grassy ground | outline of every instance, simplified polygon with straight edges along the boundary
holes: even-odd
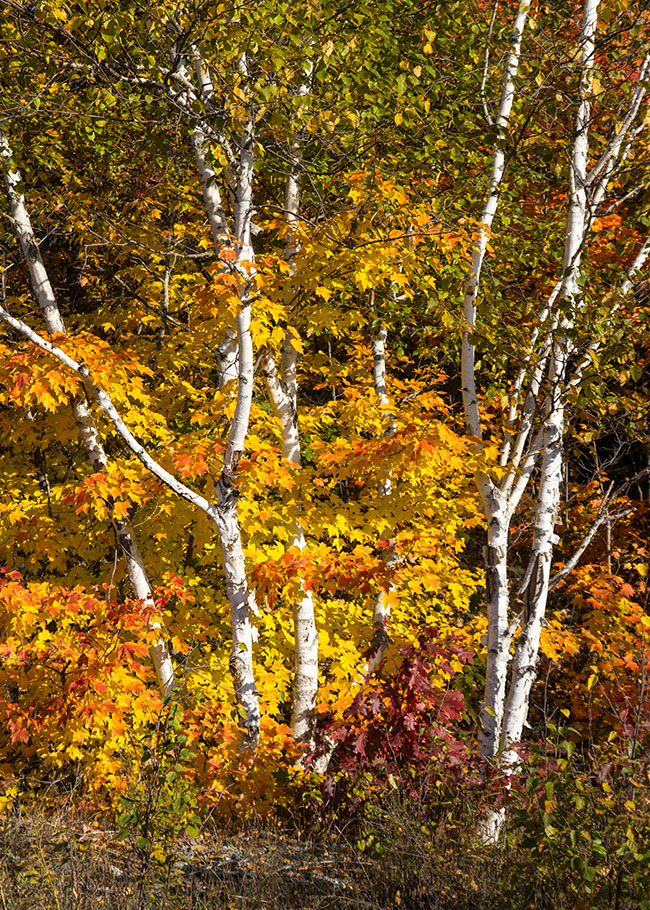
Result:
[[[645,888],[623,881],[613,862],[598,888],[586,894],[578,882],[540,852],[523,848],[514,830],[498,848],[483,848],[456,828],[453,836],[426,831],[406,805],[402,813],[390,815],[390,825],[375,833],[376,840],[362,851],[337,831],[309,839],[268,827],[252,827],[235,835],[202,831],[201,836],[145,849],[133,839],[117,840],[115,831],[71,812],[15,814],[0,823],[0,910],[178,910],[334,910],[399,908],[403,910],[642,910],[647,910]]]
[[[291,910],[295,908],[422,908],[494,910],[496,903],[481,891],[476,876],[479,866],[464,869],[455,856],[418,855],[418,841],[408,839],[381,855],[359,851],[336,835],[320,841],[300,839],[266,829],[251,830],[227,839],[212,833],[157,851],[156,858],[127,841],[116,841],[113,831],[61,814],[55,817],[36,814],[6,820],[0,829],[0,907],[5,910],[87,910],[101,908],[108,910],[191,910],[207,908]],[[500,862],[491,857],[490,887],[497,885],[493,875]]]

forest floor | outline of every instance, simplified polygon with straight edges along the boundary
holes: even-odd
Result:
[[[110,829],[71,817],[34,814],[0,821],[0,910],[193,910],[291,910],[301,908],[332,910],[399,907],[404,910],[443,910],[541,907],[541,903],[501,903],[488,895],[494,886],[494,861],[484,856],[480,867],[488,874],[483,887],[476,884],[477,866],[461,868],[456,857],[452,857],[410,855],[402,847],[380,855],[359,851],[339,833],[320,840],[304,839],[262,826],[228,837],[216,833],[182,841],[169,847],[145,851],[129,840],[119,841]]]

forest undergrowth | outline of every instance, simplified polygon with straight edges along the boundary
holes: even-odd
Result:
[[[0,906],[5,910],[83,910],[101,907],[108,910],[278,908],[430,908],[434,910],[548,910],[648,908],[650,808],[646,762],[610,755],[589,766],[582,762],[562,771],[533,766],[522,789],[509,796],[508,823],[498,846],[484,846],[477,837],[476,821],[485,805],[484,792],[471,801],[444,791],[436,804],[414,801],[401,782],[359,805],[356,813],[322,814],[308,827],[297,828],[287,819],[253,819],[229,831],[207,819],[195,837],[175,836],[161,830],[151,832],[146,844],[135,828],[127,835],[93,811],[80,811],[75,800],[9,812],[0,826]]]
[[[650,6],[623,0],[300,0],[0,0],[0,910],[328,908],[435,910],[650,910],[650,108]]]
[[[476,757],[475,734],[464,707],[472,657],[453,640],[445,643],[431,630],[413,645],[396,648],[391,671],[367,680],[336,725],[324,725],[323,748],[334,748],[326,772],[315,773],[308,755],[291,778],[280,766],[272,774],[286,789],[275,805],[241,800],[252,756],[242,756],[239,782],[233,765],[221,802],[206,803],[200,779],[187,771],[196,758],[179,729],[176,699],[165,704],[140,755],[133,755],[117,801],[105,797],[103,809],[85,785],[83,770],[48,782],[28,778],[5,791],[0,837],[0,896],[2,910],[197,908],[307,908],[388,907],[477,910],[601,910],[648,910],[650,887],[650,770],[645,742],[647,721],[641,712],[626,714],[598,746],[565,708],[546,718],[537,710],[538,725],[515,770],[497,772]],[[480,819],[501,806],[506,820],[498,843],[485,844]]]

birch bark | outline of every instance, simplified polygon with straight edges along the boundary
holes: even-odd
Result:
[[[567,391],[580,384],[585,368],[591,361],[589,356],[583,358],[569,375],[569,356],[573,348],[568,336],[582,301],[579,284],[581,259],[584,243],[607,191],[607,184],[617,161],[624,159],[634,134],[633,125],[646,89],[640,84],[634,89],[623,124],[591,172],[587,175],[588,138],[598,4],[595,0],[586,0],[581,29],[581,73],[578,109],[575,122],[571,156],[570,187],[562,278],[557,298],[565,301],[564,316],[555,318],[553,324],[559,338],[552,343],[543,431],[543,454],[531,557],[523,586],[524,606],[521,623],[522,627],[513,658],[512,677],[506,706],[501,746],[507,765],[517,761],[517,755],[511,749],[511,744],[521,739],[528,709],[530,690],[534,678],[541,631],[550,586],[549,577],[554,545],[557,541],[553,528],[557,519],[564,456],[563,443]],[[620,291],[622,296],[629,292],[633,276],[644,263],[650,251],[650,244],[647,239],[634,260]],[[586,350],[593,352],[599,348],[600,342],[595,340]],[[641,78],[647,69],[648,57],[642,65]]]
[[[530,340],[529,363],[520,368],[513,384],[499,464],[505,470],[497,481],[479,472],[476,480],[488,526],[486,554],[486,596],[488,616],[488,648],[485,697],[482,709],[481,753],[489,760],[500,756],[506,765],[517,761],[511,745],[520,740],[526,719],[547,600],[563,469],[567,390],[579,383],[585,361],[568,377],[569,359],[574,347],[570,339],[582,298],[579,285],[582,251],[614,170],[627,155],[634,134],[634,124],[646,89],[642,82],[648,67],[648,57],[643,61],[638,84],[632,92],[622,122],[589,175],[587,169],[595,45],[599,0],[585,0],[579,40],[579,91],[570,156],[569,196],[564,246],[562,275],[538,317]],[[520,3],[503,80],[499,111],[492,125],[496,133],[488,194],[478,227],[478,236],[472,251],[472,263],[465,280],[464,309],[466,325],[462,350],[463,403],[468,432],[473,436],[477,450],[482,450],[481,422],[475,383],[475,353],[472,339],[482,263],[505,172],[504,150],[528,4]],[[533,545],[522,588],[523,612],[508,625],[508,530],[515,511],[538,463],[541,473],[536,498]],[[519,626],[520,630],[512,658],[510,654],[511,639]],[[645,261],[645,244],[637,259]],[[536,425],[541,406],[541,427]],[[528,386],[524,391],[524,379],[529,374]]]
[[[314,746],[315,709],[318,690],[319,641],[315,618],[313,593],[305,588],[301,579],[299,596],[293,605],[295,645],[291,727],[296,741]],[[269,396],[275,415],[281,424],[281,448],[283,460],[291,466],[300,467],[302,462],[298,425],[297,398],[297,351],[287,333],[283,342],[281,359],[282,379],[279,375],[272,351],[267,351],[264,360],[264,373]],[[290,167],[285,186],[284,206],[288,229],[285,255],[295,277],[294,258],[300,246],[295,229],[299,217],[301,148],[298,140],[292,144]],[[300,515],[294,514],[292,524],[292,530],[288,545],[302,551],[307,547]],[[295,297],[296,287],[291,287],[290,296]],[[301,93],[306,92],[306,86],[301,86]]]
[[[250,614],[256,608],[254,592],[248,585],[237,508],[238,494],[234,486],[238,461],[244,451],[252,401],[254,373],[253,349],[251,331],[251,288],[255,278],[254,254],[251,243],[251,223],[253,203],[254,125],[251,119],[246,124],[241,137],[233,219],[232,246],[235,257],[234,272],[237,278],[239,303],[236,318],[239,363],[236,405],[225,451],[221,476],[217,486],[218,508],[221,520],[217,524],[223,553],[227,596],[230,604],[233,639],[230,667],[238,700],[245,714],[246,736],[243,747],[255,748],[259,740],[260,724],[260,709],[253,668],[253,631]]]
[[[222,246],[227,245],[230,238],[228,221],[219,188],[218,176],[209,161],[210,145],[209,133],[206,122],[198,118],[190,138],[192,149],[198,170],[205,210],[212,235],[215,253],[217,257]],[[219,387],[221,388],[238,379],[238,357],[237,334],[229,328],[217,348],[219,356]],[[191,51],[195,71],[199,86],[199,95],[204,104],[211,102],[214,96],[214,90],[209,72],[197,46],[193,44]],[[182,73],[187,82],[186,100],[188,104],[199,101],[191,86],[187,71],[181,66]],[[229,171],[226,181],[233,185],[235,177]]]
[[[508,623],[509,594],[507,577],[508,533],[513,510],[508,498],[488,476],[479,471],[476,478],[481,503],[488,525],[486,555],[486,604],[488,619],[487,661],[485,694],[481,709],[482,729],[480,740],[482,755],[488,759],[493,759],[497,751],[504,704],[510,642]],[[471,264],[465,277],[463,303],[465,326],[462,342],[461,365],[463,405],[466,425],[478,448],[482,448],[482,432],[475,377],[475,345],[472,337],[476,326],[476,303],[480,285],[480,278],[490,233],[498,207],[506,166],[505,149],[515,92],[515,82],[519,66],[522,39],[530,7],[530,0],[520,0],[515,18],[502,82],[501,95],[497,114],[491,124],[496,134],[492,152],[492,163],[487,195],[477,226],[477,237],[471,252]]]
[[[386,382],[386,346],[388,331],[386,325],[381,325],[372,339],[373,367],[373,383],[376,396],[381,409],[385,414],[385,423],[384,436],[389,437],[395,435],[396,427],[394,416],[387,410],[390,405]],[[389,643],[388,626],[390,614],[390,596],[395,590],[395,585],[391,583],[387,591],[380,590],[375,601],[373,612],[373,636],[371,644],[371,653],[368,663],[368,674],[374,674],[381,665]],[[392,478],[390,472],[378,484],[378,494],[383,505],[385,505],[392,492]],[[394,567],[398,561],[395,540],[391,537],[386,555],[386,564],[388,568]]]
[[[85,366],[75,361],[4,310],[0,314],[1,318],[80,375],[129,447],[151,471],[180,495],[206,512],[216,525],[224,558],[226,591],[230,607],[233,643],[230,664],[236,696],[244,716],[245,748],[255,748],[259,739],[260,719],[258,697],[253,674],[251,609],[255,609],[254,593],[249,589],[237,512],[236,469],[245,445],[253,391],[253,349],[250,331],[252,286],[255,280],[254,256],[251,241],[251,219],[253,211],[254,111],[251,107],[250,115],[236,138],[236,155],[224,139],[228,159],[232,166],[232,228],[228,229],[223,248],[230,252],[222,261],[236,280],[238,301],[237,317],[238,381],[235,411],[226,446],[221,475],[216,487],[217,501],[214,505],[186,487],[153,460],[132,435],[115,409],[108,395],[94,383]],[[200,127],[194,133],[192,145],[199,171],[206,210],[214,237],[221,239],[221,231],[226,220],[212,171],[206,156],[206,144],[214,139],[215,132],[209,127],[208,119],[194,113],[198,97],[196,89],[185,72],[179,70],[169,75],[181,83],[184,95],[172,92],[174,104],[184,106],[189,120]],[[204,78],[199,74],[200,90],[204,100],[208,89]],[[196,48],[191,48],[196,70],[202,61]],[[90,423],[86,420],[87,433],[93,432]]]
[[[230,607],[233,642],[229,664],[237,700],[243,712],[246,732],[243,747],[254,749],[259,741],[260,723],[259,700],[254,678],[253,657],[254,631],[250,614],[257,611],[254,592],[248,584],[237,506],[238,494],[235,484],[238,463],[244,451],[252,402],[254,375],[254,363],[251,324],[252,289],[256,273],[254,252],[251,239],[255,145],[254,111],[250,111],[238,137],[236,151],[221,133],[216,133],[210,126],[209,108],[214,98],[214,90],[209,70],[197,45],[191,45],[190,52],[198,87],[193,84],[185,63],[180,59],[177,74],[184,89],[184,97],[188,118],[194,122],[191,143],[198,170],[205,209],[212,235],[215,254],[236,279],[238,302],[235,333],[229,332],[218,347],[221,358],[219,386],[237,378],[235,411],[227,441],[220,478],[216,485],[217,507],[197,503],[215,521],[223,553],[226,592]],[[216,135],[228,162],[225,174],[232,211],[232,226],[228,221],[218,184],[218,177],[209,161],[210,144]],[[246,59],[242,57],[239,66],[241,74],[246,75]],[[204,116],[196,114],[195,108],[203,105]]]
[[[318,690],[318,633],[315,622],[313,594],[300,583],[300,595],[293,605],[295,644],[291,727],[296,740],[313,746],[316,698]],[[293,467],[300,467],[302,463],[298,431],[295,392],[295,372],[296,351],[286,338],[283,350],[284,382],[280,379],[273,356],[267,352],[264,363],[264,373],[268,391],[275,415],[280,421],[282,430],[281,441],[282,458]],[[306,546],[303,528],[298,515],[294,515],[288,545],[302,551]]]
[[[0,156],[3,166],[3,176],[12,220],[28,269],[34,296],[41,310],[49,335],[66,334],[65,327],[58,305],[54,291],[36,240],[24,194],[21,190],[22,178],[20,173],[12,164],[12,151],[5,133],[0,127]],[[158,612],[154,601],[151,587],[133,528],[129,521],[111,516],[111,521],[120,545],[133,591],[137,599],[141,600],[153,616]],[[107,460],[100,433],[92,416],[84,393],[80,391],[71,402],[73,414],[93,471],[97,473],[105,473]],[[161,633],[150,649],[158,681],[163,695],[170,696],[175,686],[174,669],[161,621],[151,619],[149,628]]]
[[[463,305],[465,324],[462,342],[462,388],[465,417],[470,434],[480,440],[482,435],[475,380],[475,348],[472,337],[476,322],[476,304],[482,267],[493,222],[497,211],[506,164],[505,149],[511,111],[515,96],[515,81],[519,65],[522,38],[530,6],[532,0],[520,0],[510,40],[510,51],[507,58],[498,113],[492,125],[496,133],[492,155],[492,164],[487,196],[477,227],[478,235],[471,252],[471,263],[465,278]]]
[[[233,651],[230,664],[239,702],[245,714],[246,737],[243,744],[247,748],[255,748],[259,738],[260,717],[257,693],[252,675],[252,637],[248,611],[254,600],[247,587],[243,554],[238,526],[232,519],[233,507],[236,515],[236,492],[222,477],[218,483],[218,502],[213,504],[181,482],[158,463],[137,440],[126,425],[106,391],[95,382],[87,366],[77,361],[53,343],[44,338],[0,306],[0,319],[31,342],[54,357],[65,366],[78,375],[112,423],[123,441],[148,470],[178,495],[194,506],[202,510],[216,524],[224,553],[227,590],[231,601],[233,620]]]
[[[548,379],[549,391],[546,398],[541,471],[535,516],[533,542],[525,590],[520,634],[515,647],[510,688],[505,708],[501,745],[506,764],[517,760],[517,756],[510,748],[511,744],[521,740],[528,709],[530,691],[534,679],[542,625],[548,598],[550,574],[554,545],[557,541],[554,530],[558,515],[563,468],[568,356],[571,348],[568,333],[573,327],[577,310],[582,302],[579,284],[581,256],[589,222],[589,202],[586,185],[589,142],[590,108],[599,0],[585,0],[580,36],[581,66],[578,108],[574,125],[570,172],[570,188],[564,249],[562,283],[559,299],[567,302],[566,315],[560,320],[558,340],[554,341]]]

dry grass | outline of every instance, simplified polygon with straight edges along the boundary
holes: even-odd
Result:
[[[148,910],[204,908],[267,908],[285,910],[292,908],[350,908],[376,905],[363,896],[371,885],[366,872],[367,860],[347,846],[310,843],[265,830],[250,831],[225,840],[214,833],[155,851],[155,858],[125,841],[116,841],[112,831],[60,815],[54,816],[34,813],[26,817],[5,821],[0,829],[0,907],[4,910],[95,910]]]
[[[423,827],[410,806],[392,807],[375,827],[375,841],[363,853],[334,832],[313,840],[260,825],[232,836],[204,831],[200,837],[154,846],[153,852],[140,850],[133,839],[117,840],[114,831],[68,809],[57,814],[34,811],[0,821],[0,910],[163,910],[370,910],[546,910],[631,910],[647,906],[641,898],[632,903],[581,893],[524,849],[514,836],[497,848],[489,850],[477,846],[469,818],[466,835],[457,827],[441,836]]]
[[[475,870],[464,869],[458,856],[431,854],[415,831],[403,830],[393,845],[381,855],[358,851],[338,834],[312,841],[260,826],[227,838],[214,833],[166,846],[157,845],[152,856],[128,841],[116,841],[114,831],[70,814],[69,810],[56,815],[36,812],[0,822],[0,910],[193,910],[308,910],[378,910],[394,906],[407,910],[496,909],[494,900],[484,900],[473,880]]]

